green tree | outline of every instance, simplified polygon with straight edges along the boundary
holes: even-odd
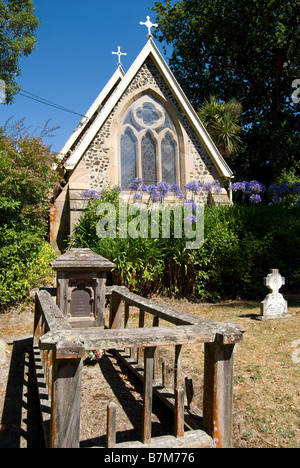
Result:
[[[159,26],[156,35],[160,41],[172,45],[173,50],[170,59],[170,67],[196,109],[211,95],[227,103],[232,97],[243,104],[242,127],[243,144],[233,161],[233,169],[238,170],[237,177],[241,174],[258,178],[274,180],[275,176],[285,167],[288,171],[294,166],[299,173],[300,165],[298,156],[299,140],[299,107],[291,100],[293,80],[298,77],[300,32],[299,23],[299,0],[180,0],[176,1],[164,0],[155,4]]]
[[[34,50],[36,42],[36,37],[35,32],[40,23],[34,13],[35,8],[32,0],[0,0],[0,78],[5,82],[6,92],[6,103],[12,102],[14,96],[21,88],[16,82],[16,77],[20,75],[21,71],[19,67],[19,59],[23,56],[28,56]]]
[[[22,123],[10,132],[0,128],[0,310],[25,298],[30,288],[37,286],[40,279],[49,275],[48,262],[54,255],[53,250],[46,241],[51,196],[56,185],[59,181],[59,175],[54,169],[54,165],[57,164],[56,157],[40,138],[29,134]]]
[[[219,150],[224,157],[228,157],[236,151],[241,140],[239,136],[241,129],[238,123],[242,112],[242,105],[233,99],[227,103],[219,101],[212,95],[209,100],[204,102],[206,103],[199,109],[198,114],[199,116]]]

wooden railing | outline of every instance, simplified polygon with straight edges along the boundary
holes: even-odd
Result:
[[[141,441],[116,444],[116,432],[115,408],[113,404],[108,404],[108,421],[107,444],[109,448],[118,447],[231,447],[232,431],[232,394],[233,372],[233,352],[236,343],[241,340],[244,330],[235,324],[214,322],[187,314],[159,304],[132,293],[126,287],[116,287],[106,290],[110,300],[108,328],[72,329],[47,292],[39,291],[36,296],[36,308],[34,338],[34,349],[36,361],[39,388],[43,390],[42,408],[49,407],[45,423],[45,436],[48,447],[79,447],[81,367],[86,351],[92,349],[113,349],[126,364],[143,382],[143,409]],[[184,380],[182,370],[183,345],[204,343],[204,379],[203,412],[193,411],[185,403]],[[174,413],[174,437],[151,438],[151,421],[153,394],[157,395]],[[170,390],[158,381],[158,349],[167,346],[174,346],[174,386],[170,396]],[[130,307],[139,309],[138,323],[131,329]],[[145,327],[145,313],[153,316],[151,327]],[[175,326],[159,326],[161,320],[168,322]]]

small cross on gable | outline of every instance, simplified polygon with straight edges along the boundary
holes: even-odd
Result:
[[[120,66],[122,65],[121,60],[121,56],[124,55],[122,56],[127,56],[127,53],[122,53],[121,50],[120,45],[118,48],[118,52],[112,52],[113,55],[118,55],[118,65]]]
[[[153,37],[151,29],[153,27],[158,27],[158,24],[153,24],[150,20],[150,16],[147,16],[147,21],[145,22],[140,22],[140,25],[145,25],[148,29],[148,36],[146,37],[151,38]]]

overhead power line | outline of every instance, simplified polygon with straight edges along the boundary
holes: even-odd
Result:
[[[57,109],[62,111],[67,112],[84,117],[88,120],[88,117],[84,115],[69,109],[65,107],[53,102],[41,97],[29,92],[25,90],[21,90],[23,91],[18,94],[26,98],[30,99]]]

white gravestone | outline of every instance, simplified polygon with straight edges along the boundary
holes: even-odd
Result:
[[[288,304],[281,293],[279,293],[280,288],[285,284],[285,278],[281,276],[278,269],[272,269],[264,280],[264,285],[268,287],[271,291],[262,302],[261,305],[261,316],[258,318],[261,320],[284,318],[291,317],[288,313]]]

